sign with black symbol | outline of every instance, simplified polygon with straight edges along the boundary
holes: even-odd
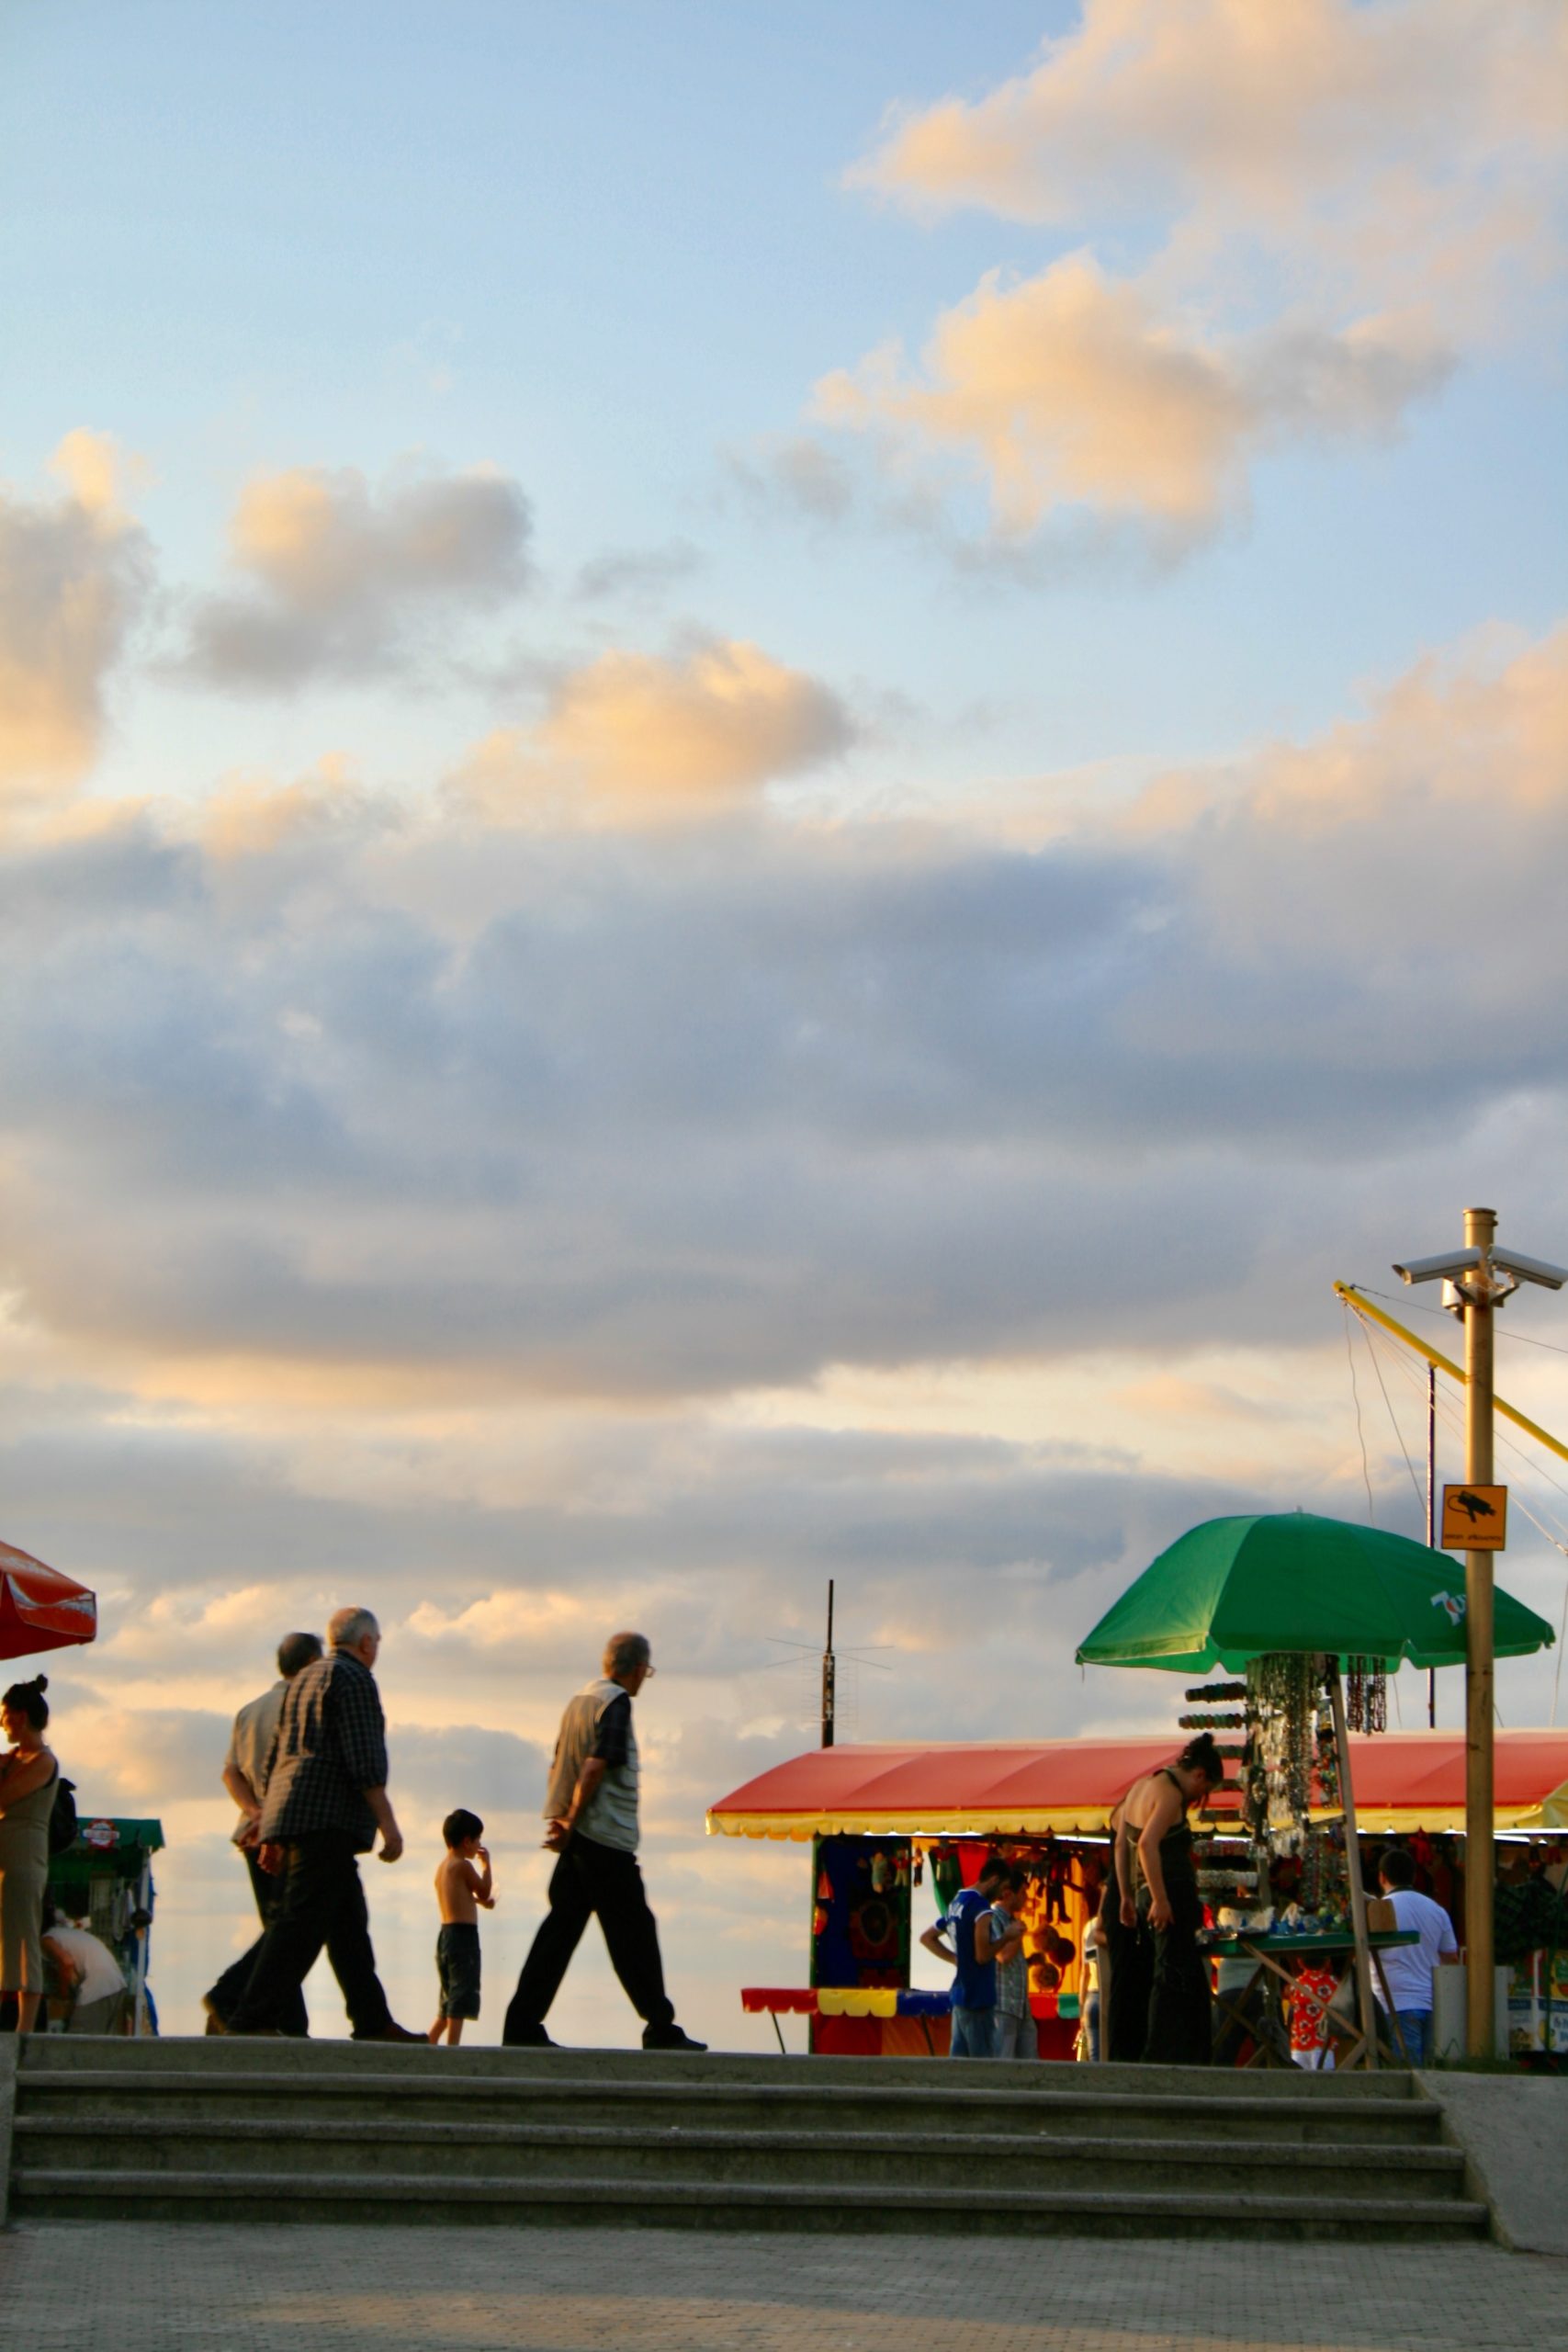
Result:
[[[1499,1551],[1506,1548],[1507,1488],[1501,1485],[1444,1485],[1442,1495],[1441,1547],[1450,1550]]]

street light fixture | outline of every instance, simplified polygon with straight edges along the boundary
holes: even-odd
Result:
[[[1465,1939],[1467,1956],[1467,2047],[1472,2058],[1494,2055],[1494,1959],[1495,1718],[1494,1581],[1491,1552],[1466,1551],[1466,1804]],[[1568,1283],[1568,1270],[1495,1245],[1496,1214],[1487,1207],[1464,1211],[1464,1249],[1459,1252],[1408,1261],[1393,1268],[1407,1284],[1441,1279],[1445,1303],[1462,1314],[1465,1336],[1466,1415],[1466,1482],[1488,1486],[1494,1481],[1494,1314],[1524,1281],[1556,1290]]]

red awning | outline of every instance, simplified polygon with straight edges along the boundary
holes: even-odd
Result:
[[[92,1642],[96,1633],[96,1605],[95,1593],[72,1578],[16,1548],[0,1542],[0,1658],[22,1657],[62,1646]]]
[[[706,1817],[710,1833],[790,1840],[833,1832],[998,1835],[1104,1831],[1111,1807],[1138,1776],[1172,1758],[1180,1741],[1168,1736],[1134,1739],[1089,1739],[1017,1745],[852,1746],[809,1751],[757,1777],[715,1804]],[[1352,1769],[1359,1824],[1371,1831],[1463,1830],[1465,1742],[1460,1734],[1393,1734],[1352,1740]],[[1495,1817],[1498,1828],[1568,1826],[1568,1732],[1518,1731],[1496,1734]]]

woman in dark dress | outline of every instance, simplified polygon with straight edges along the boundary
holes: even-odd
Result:
[[[1135,2064],[1142,2058],[1146,2037],[1153,1955],[1149,1935],[1138,1923],[1134,1907],[1130,1924],[1114,1858],[1121,1842],[1122,1805],[1112,1811],[1110,1825],[1113,1838],[1112,1865],[1106,1877],[1098,1916],[1100,1995],[1100,2049],[1108,2062]]]
[[[1189,1742],[1174,1763],[1142,1778],[1126,1792],[1117,1839],[1117,1871],[1122,1926],[1137,1928],[1149,1940],[1151,1973],[1142,2058],[1145,2063],[1208,2065],[1212,2057],[1211,1989],[1208,1964],[1195,1940],[1202,1920],[1188,1811],[1224,1781],[1224,1762],[1211,1735],[1202,1734]]]

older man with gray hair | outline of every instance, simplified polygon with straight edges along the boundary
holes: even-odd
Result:
[[[257,1833],[262,1862],[282,1881],[275,1915],[263,1938],[243,1997],[227,2028],[233,2034],[277,2033],[323,1944],[344,1996],[355,2039],[423,2043],[425,2037],[394,2023],[376,1967],[357,1856],[373,1849],[379,1831],[381,1860],[394,1863],[402,1853],[402,1839],[387,1792],[388,1768],[384,1718],[373,1673],[381,1638],[377,1619],[366,1609],[338,1611],[328,1623],[329,1654],[295,1675],[285,1694],[268,1764]]]
[[[549,1909],[536,1934],[505,2018],[502,2038],[510,2045],[552,2046],[543,2023],[590,1917],[597,1914],[615,1973],[645,2025],[642,2040],[646,2049],[699,2051],[705,2047],[680,2030],[665,1989],[655,1917],[649,1906],[637,1862],[639,1770],[631,1702],[653,1671],[649,1643],[640,1633],[613,1634],[604,1650],[602,1676],[573,1697],[562,1716],[546,1802],[547,1848],[559,1855],[548,1889]]]

